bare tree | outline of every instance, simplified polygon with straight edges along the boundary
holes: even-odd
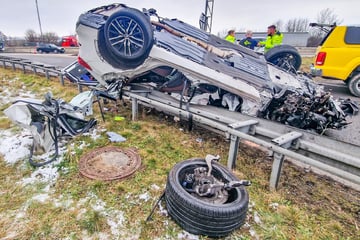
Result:
[[[285,31],[290,32],[308,32],[309,28],[309,20],[304,18],[295,18],[288,20],[288,21],[285,25]]]
[[[280,19],[277,20],[277,21],[273,23],[276,27],[276,28],[278,31],[282,31],[283,29],[283,21]]]
[[[328,24],[341,24],[343,20],[339,19],[339,17],[335,14],[333,10],[329,8],[328,8],[321,10],[317,16],[317,23]]]
[[[327,8],[320,11],[317,16],[317,23],[324,24],[337,24],[335,25],[341,24],[343,20],[339,19],[339,17],[335,14],[333,10],[329,8]],[[318,46],[318,45],[324,37],[326,33],[320,29],[318,28],[312,28],[311,30],[310,28],[310,33],[311,37],[308,40],[308,46]]]
[[[43,41],[47,43],[51,43],[58,44],[59,40],[59,38],[57,34],[53,32],[45,32],[43,35]]]
[[[25,40],[29,42],[37,42],[38,40],[38,36],[36,32],[32,29],[30,29],[26,31],[25,36]]]

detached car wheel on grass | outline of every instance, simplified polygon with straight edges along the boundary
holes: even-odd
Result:
[[[153,35],[152,26],[150,22],[150,19],[138,10],[131,8],[123,8],[110,16],[105,25],[103,31],[99,31],[99,39],[103,40],[99,42],[99,48],[104,57],[109,63],[115,67],[119,67],[123,69],[133,68],[143,63],[148,56],[153,43]]]
[[[191,233],[199,235],[206,235],[212,237],[219,237],[228,235],[243,224],[245,220],[248,207],[249,197],[245,187],[251,184],[247,181],[241,181],[226,168],[216,162],[212,162],[214,156],[209,155],[204,159],[194,159],[186,160],[175,165],[169,173],[165,192],[165,200],[169,214],[174,220],[178,224],[185,230]]]

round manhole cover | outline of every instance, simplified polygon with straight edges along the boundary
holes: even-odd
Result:
[[[127,177],[131,175],[139,168],[141,164],[141,160],[135,149],[131,148],[126,149],[122,149],[117,147],[110,146],[96,149],[84,155],[80,158],[79,165],[79,170],[81,174],[92,179],[103,180],[112,180],[119,179]]]

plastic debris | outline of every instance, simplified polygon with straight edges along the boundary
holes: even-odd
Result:
[[[126,141],[126,138],[125,138],[119,134],[118,134],[114,132],[107,132],[108,137],[109,135],[109,140],[112,142],[122,142]]]
[[[119,116],[115,116],[114,119],[116,121],[122,121],[126,118]]]

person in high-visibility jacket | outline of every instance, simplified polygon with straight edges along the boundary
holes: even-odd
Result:
[[[226,35],[225,40],[229,41],[230,42],[235,43],[236,39],[235,34],[235,30],[229,30],[227,36]]]
[[[268,32],[267,30],[268,35],[265,41],[259,42],[258,46],[263,46],[265,47],[264,51],[265,53],[275,46],[278,45],[282,44],[283,38],[283,34],[277,30],[275,25],[270,25],[268,28]]]

